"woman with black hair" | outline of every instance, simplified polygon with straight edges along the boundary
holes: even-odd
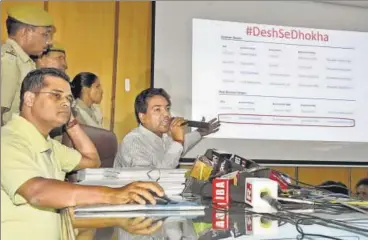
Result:
[[[72,82],[72,91],[73,95],[76,100],[75,110],[77,114],[76,118],[83,124],[95,127],[103,128],[102,123],[102,114],[99,105],[102,99],[103,93],[102,87],[99,78],[95,74],[88,72],[82,72],[75,76]]]

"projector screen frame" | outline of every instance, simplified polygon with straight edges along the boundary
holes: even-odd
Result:
[[[156,15],[156,1],[152,1],[151,4],[151,54],[150,58],[151,61],[150,66],[151,66],[150,73],[150,88],[153,88],[154,86],[154,75],[155,63],[154,65],[155,59],[155,33]]]
[[[328,161],[320,160],[322,161],[312,160],[293,160],[263,159],[257,159],[251,158],[256,162],[263,165],[270,166],[279,166],[302,167],[314,167],[312,166],[320,167],[368,167],[368,157],[366,161]],[[151,4],[151,63],[150,87],[153,88],[155,81],[155,42],[156,32],[155,34],[156,26],[156,1],[152,1]],[[192,165],[195,160],[195,158],[190,157],[180,158],[180,165]],[[326,4],[334,5],[330,3]]]

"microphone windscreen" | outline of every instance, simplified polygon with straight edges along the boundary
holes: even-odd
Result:
[[[221,158],[218,163],[213,169],[209,178],[210,182],[211,181],[215,178],[219,177],[228,173],[231,172],[231,162],[226,158]]]
[[[203,157],[196,160],[190,174],[190,176],[196,179],[201,180],[208,180],[212,171],[213,171],[212,163],[207,162],[205,157]]]

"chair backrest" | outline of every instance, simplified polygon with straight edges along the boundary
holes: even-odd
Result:
[[[108,130],[80,124],[80,125],[87,135],[91,140],[94,144],[97,150],[100,157],[101,163],[101,168],[112,168],[113,166],[115,156],[117,152],[118,146],[117,137],[113,132]],[[62,139],[62,143],[67,146],[74,148],[73,144],[70,139],[68,135],[64,132]]]

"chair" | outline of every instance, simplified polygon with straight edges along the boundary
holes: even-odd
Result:
[[[112,168],[113,166],[115,156],[117,152],[118,146],[117,138],[115,134],[111,131],[105,129],[89,126],[82,124],[80,125],[87,135],[95,145],[101,161],[101,168]],[[64,132],[62,139],[63,144],[69,147],[74,148],[73,144],[70,139],[68,135]]]

